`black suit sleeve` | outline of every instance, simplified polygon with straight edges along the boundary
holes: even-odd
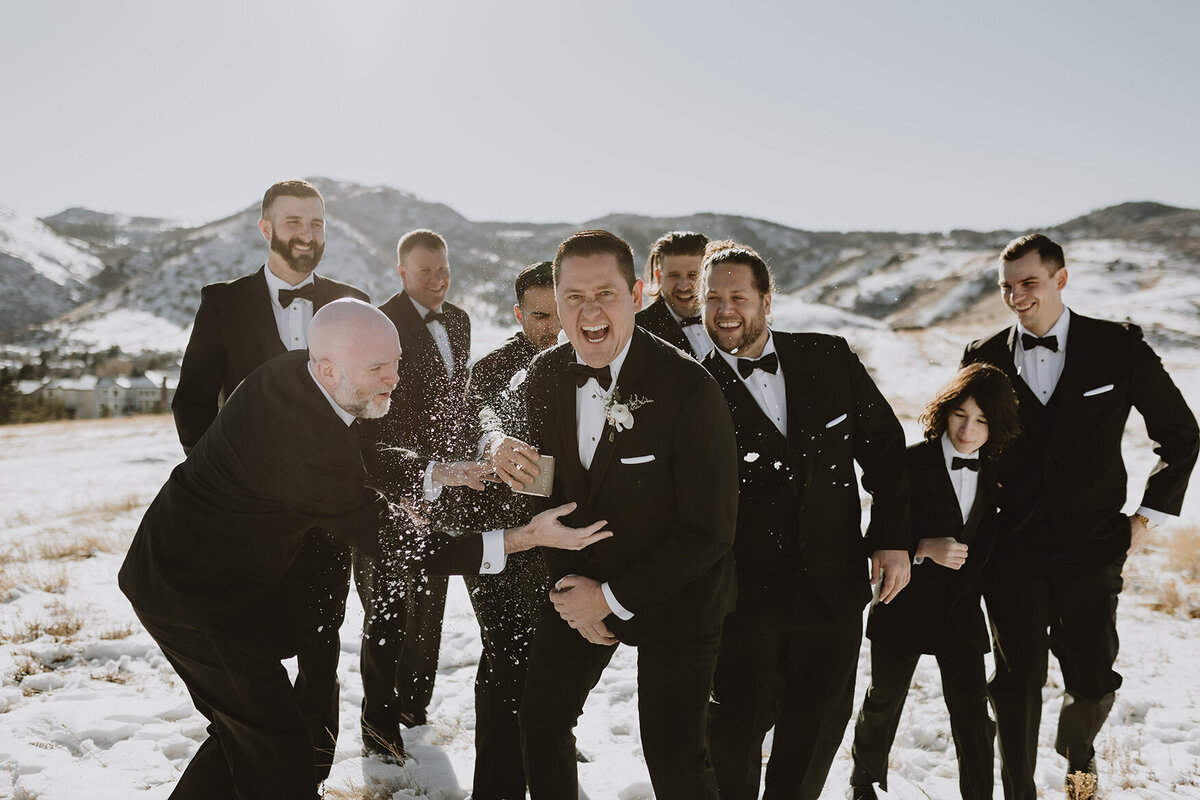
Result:
[[[1131,352],[1132,402],[1144,419],[1148,435],[1155,444],[1154,453],[1160,457],[1147,482],[1141,505],[1150,509],[1175,516],[1179,515],[1190,475],[1197,461],[1198,441],[1197,422],[1181,393],[1166,371],[1157,355],[1143,339],[1141,328],[1130,326],[1133,343]]]
[[[212,423],[218,413],[218,400],[227,366],[227,356],[221,336],[215,305],[208,286],[201,293],[201,302],[195,318],[192,332],[182,362],[179,381],[172,403],[172,409],[179,438],[185,453],[189,452]]]
[[[724,395],[714,379],[706,378],[695,385],[681,407],[675,423],[670,450],[677,523],[674,530],[659,539],[657,544],[643,553],[618,575],[608,580],[613,594],[624,607],[635,614],[651,613],[675,598],[684,586],[705,573],[732,548],[736,527],[738,486],[736,440],[731,416]]]
[[[889,404],[880,392],[856,354],[846,346],[846,356],[855,404],[855,460],[863,470],[862,485],[871,495],[873,499],[866,539],[869,551],[888,550],[912,550],[911,514],[905,440],[903,430]]]

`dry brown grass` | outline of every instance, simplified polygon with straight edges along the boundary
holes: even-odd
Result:
[[[100,553],[114,553],[120,550],[113,537],[89,534],[61,539],[39,541],[33,548],[30,560],[58,561],[63,560],[81,560],[93,557]]]
[[[107,629],[102,631],[98,634],[98,638],[102,640],[119,640],[127,638],[135,633],[134,625],[128,624],[120,627]]]
[[[1187,581],[1193,583],[1200,582],[1200,527],[1192,526],[1170,532],[1170,538],[1165,547],[1168,558],[1168,569],[1176,572]]]
[[[27,651],[21,650],[13,653],[13,661],[14,667],[13,680],[18,683],[28,676],[49,672],[51,668],[44,664],[39,657]]]
[[[1191,619],[1200,619],[1200,599],[1195,592],[1190,591],[1186,585],[1181,589],[1178,582],[1173,579],[1166,579],[1154,585],[1152,591],[1152,599],[1149,606],[1152,610],[1171,615],[1185,617]]]

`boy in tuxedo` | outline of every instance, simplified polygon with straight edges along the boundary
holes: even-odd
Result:
[[[996,498],[995,457],[1019,432],[1016,397],[1006,376],[993,366],[975,363],[962,369],[928,404],[922,416],[925,440],[907,449],[914,537],[917,541],[911,580],[905,591],[889,604],[873,604],[866,629],[871,642],[871,682],[855,726],[851,783],[853,800],[875,800],[874,782],[887,789],[887,760],[913,673],[922,653],[936,655],[958,760],[960,789],[964,800],[990,800],[993,786],[992,751],[994,725],[988,715],[984,657],[990,646],[981,605],[981,575],[995,539]]]
[[[1113,704],[1122,677],[1112,668],[1117,654],[1116,610],[1125,559],[1145,542],[1151,528],[1179,515],[1200,440],[1195,417],[1137,325],[1087,318],[1066,308],[1061,297],[1069,276],[1062,247],[1040,233],[1010,241],[999,259],[999,283],[1003,300],[1018,318],[1013,326],[967,346],[963,363],[989,362],[1006,372],[1020,399],[1021,435],[1000,461],[999,532],[984,596],[992,626],[996,669],[988,687],[997,722],[1004,792],[1008,800],[1033,800],[1037,792],[1033,779],[1049,651],[1057,655],[1066,688],[1054,747],[1067,761],[1067,790],[1073,798],[1093,798],[1097,781],[1094,741]],[[1128,481],[1120,447],[1131,407],[1139,410],[1160,461],[1150,473],[1139,507],[1132,516],[1122,513]]]

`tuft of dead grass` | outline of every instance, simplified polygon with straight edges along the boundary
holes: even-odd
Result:
[[[78,536],[39,541],[33,548],[31,560],[57,561],[66,560],[81,560],[93,557],[100,553],[114,553],[120,550],[113,537],[89,534]]]
[[[12,660],[14,665],[13,676],[13,681],[19,684],[27,677],[48,672],[51,668],[44,664],[40,658],[34,654],[23,650],[13,652]]]
[[[98,638],[102,640],[119,640],[127,638],[135,633],[135,629],[132,625],[128,624],[123,626],[104,630],[98,634]]]
[[[1168,569],[1178,573],[1185,581],[1192,583],[1200,582],[1200,527],[1192,526],[1170,531],[1170,539],[1165,548],[1168,556]]]
[[[1186,585],[1181,589],[1178,582],[1173,579],[1166,579],[1154,585],[1152,592],[1152,599],[1149,606],[1152,610],[1173,616],[1200,619],[1200,600],[1194,592],[1189,591]]]

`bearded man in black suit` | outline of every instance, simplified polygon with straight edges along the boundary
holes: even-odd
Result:
[[[479,624],[483,645],[475,685],[476,700],[475,759],[472,797],[476,800],[503,800],[525,797],[526,781],[522,762],[517,715],[524,690],[530,652],[540,611],[548,588],[545,563],[539,550],[512,556],[502,574],[464,577]],[[522,328],[500,347],[479,359],[472,367],[468,391],[469,404],[476,410],[482,431],[508,431],[523,440],[528,440],[523,381],[535,355],[556,344],[561,327],[558,317],[551,262],[540,262],[522,270],[515,280],[516,303],[513,313]],[[473,501],[482,527],[516,525],[532,517],[534,507],[533,498],[492,482]]]
[[[451,281],[447,243],[438,233],[423,229],[407,232],[397,243],[398,270],[404,289],[379,307],[398,330],[404,355],[400,367],[400,380],[390,412],[385,417],[363,424],[361,435],[368,472],[386,491],[391,479],[391,453],[398,447],[435,459],[455,461],[476,456],[478,434],[465,400],[470,348],[470,320],[466,312],[445,300]],[[356,585],[366,613],[360,661],[364,693],[362,719],[364,754],[384,757],[402,750],[401,726],[425,725],[436,674],[447,586],[445,577],[392,574],[363,552],[354,557]],[[440,529],[458,529],[467,521],[453,515],[456,497],[441,498],[441,487],[427,477],[424,502],[442,501],[423,513]]]
[[[772,755],[767,768],[765,798],[818,798],[851,713],[857,660],[862,634],[862,610],[871,596],[870,584],[882,581],[880,599],[886,603],[898,594],[909,580],[911,533],[904,433],[891,409],[844,338],[820,334],[777,332],[767,327],[774,282],[766,263],[753,249],[727,241],[710,244],[703,268],[705,324],[716,347],[703,361],[726,394],[737,434],[740,495],[735,546],[739,591],[737,607],[725,622],[712,695],[710,741],[722,800],[758,798],[764,735],[774,725]],[[871,523],[863,540],[855,462],[863,469],[863,485],[873,496]]]
[[[697,359],[702,359],[712,348],[712,342],[705,330],[701,314],[700,269],[708,239],[703,233],[674,231],[660,237],[653,245],[645,267],[644,279],[650,288],[646,293],[658,299],[637,313],[636,321],[639,326],[670,343]]]
[[[963,363],[987,362],[1005,371],[1019,394],[1022,435],[1001,459],[999,533],[984,596],[992,626],[996,670],[988,688],[997,720],[1004,792],[1009,800],[1026,800],[1037,796],[1033,778],[1049,651],[1055,654],[1062,669],[1065,690],[1055,747],[1067,760],[1067,789],[1071,797],[1092,798],[1097,782],[1094,741],[1111,708],[1122,677],[1112,668],[1119,648],[1115,617],[1125,559],[1146,541],[1150,529],[1179,515],[1198,447],[1197,420],[1137,325],[1090,319],[1065,308],[1061,295],[1069,277],[1062,247],[1039,233],[1010,241],[1000,257],[999,280],[1004,303],[1017,315],[1017,324],[966,347]],[[1120,449],[1130,408],[1139,410],[1160,460],[1148,478],[1140,507],[1131,515],[1122,514],[1128,481]]]
[[[454,538],[414,530],[368,482],[354,428],[356,418],[377,418],[388,410],[401,348],[394,328],[382,313],[361,301],[346,299],[333,302],[315,314],[309,332],[310,349],[273,358],[244,380],[212,425],[149,506],[119,573],[119,583],[142,622],[184,682],[198,710],[210,721],[208,739],[202,743],[171,795],[174,800],[210,800],[218,797],[316,799],[320,777],[314,773],[311,736],[281,660],[295,652],[299,630],[306,624],[302,585],[292,567],[307,531],[317,525],[339,539],[403,567],[450,574],[503,570],[506,555],[539,545],[581,547],[608,536],[596,526],[574,531],[556,522],[571,506],[551,510],[522,527]],[[442,483],[475,483],[488,467],[480,463],[437,464],[433,470]],[[407,470],[410,494],[421,490],[423,466],[413,455]]]
[[[273,184],[264,195],[258,228],[269,246],[267,263],[256,272],[234,280],[204,287],[180,373],[180,379],[172,405],[178,434],[186,455],[213,423],[222,404],[249,373],[273,356],[307,348],[307,330],[314,313],[330,301],[345,297],[368,300],[364,291],[315,274],[325,248],[324,202],[318,190],[306,181],[292,180]],[[339,631],[344,618],[352,558],[348,546],[315,528],[305,538],[296,566],[299,580],[309,589],[304,599],[309,615],[298,654],[297,695],[313,736],[318,773],[327,774],[332,762],[339,725],[339,688],[336,670],[340,653]]]
[[[562,242],[554,259],[556,303],[568,342],[536,357],[525,381],[530,429],[539,453],[556,458],[552,495],[543,505],[574,501],[571,525],[604,520],[614,534],[607,547],[576,560],[546,550],[552,602],[544,604],[530,662],[527,688],[519,717],[531,798],[559,800],[578,794],[574,728],[587,696],[621,642],[638,647],[638,686],[641,745],[657,796],[716,799],[716,782],[707,758],[706,709],[722,620],[733,604],[736,589],[731,555],[737,500],[734,435],[728,409],[715,382],[694,360],[635,326],[635,309],[641,290],[629,245],[612,233],[586,230]],[[506,481],[533,469],[538,452],[494,461]]]

